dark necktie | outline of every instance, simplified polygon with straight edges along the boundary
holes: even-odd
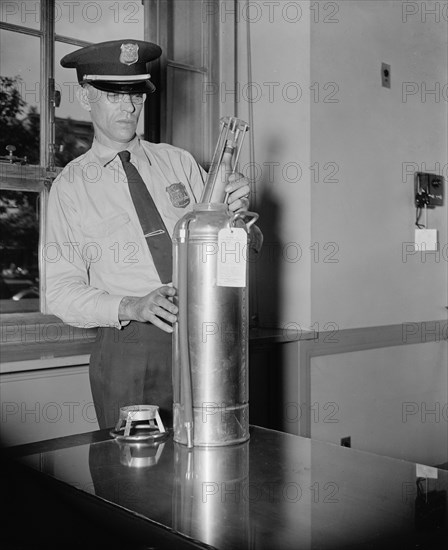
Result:
[[[127,177],[130,193],[148,246],[161,281],[164,284],[171,282],[172,278],[172,242],[165,225],[149,192],[145,184],[138,171],[130,161],[130,152],[126,150],[117,154],[120,158]]]

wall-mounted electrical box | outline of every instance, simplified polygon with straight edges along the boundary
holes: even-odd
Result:
[[[422,172],[415,172],[414,177],[415,203],[416,207],[421,208],[425,207],[432,208],[443,205],[444,193],[444,180],[443,176]]]

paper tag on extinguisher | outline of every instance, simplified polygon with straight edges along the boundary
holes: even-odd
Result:
[[[218,233],[218,240],[217,281],[217,286],[236,287],[246,287],[247,241],[247,232],[242,228],[223,228]]]

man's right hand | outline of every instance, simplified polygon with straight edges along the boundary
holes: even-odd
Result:
[[[176,295],[176,289],[169,286],[163,286],[142,297],[125,297],[121,300],[119,308],[119,321],[131,321],[150,322],[166,332],[170,333],[174,332],[171,324],[177,321],[178,307],[172,302],[172,298]]]

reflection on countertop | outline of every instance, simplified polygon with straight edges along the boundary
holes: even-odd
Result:
[[[415,464],[252,426],[250,440],[244,444],[224,447],[188,449],[169,438],[159,443],[131,445],[108,438],[106,434],[85,445],[79,437],[74,446],[64,437],[66,447],[50,449],[48,445],[39,452],[21,458],[22,462],[73,488],[124,510],[136,521],[143,522],[148,531],[162,526],[175,540],[180,535],[199,544],[221,549],[296,549],[389,548],[394,544],[401,548],[438,548],[448,536],[447,498],[448,472],[434,469],[438,479],[430,479],[418,489]],[[425,499],[436,506],[425,506]]]

